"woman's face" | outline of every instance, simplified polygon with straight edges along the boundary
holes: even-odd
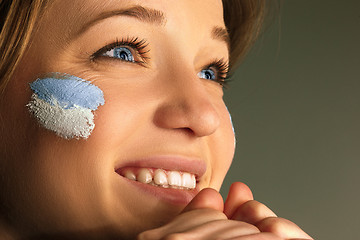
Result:
[[[199,190],[208,187],[219,189],[232,160],[234,148],[234,135],[229,115],[222,98],[223,94],[222,86],[217,81],[223,77],[224,66],[228,61],[228,47],[220,0],[183,1],[155,0],[150,1],[134,0],[123,1],[113,0],[102,1],[92,0],[54,0],[39,23],[30,45],[15,72],[0,103],[1,120],[3,124],[0,156],[2,160],[1,200],[7,208],[1,207],[2,215],[7,215],[11,223],[25,232],[37,231],[42,232],[105,230],[118,231],[125,237],[130,237],[142,230],[158,226],[175,217]],[[26,106],[32,93],[29,84],[40,76],[55,72],[70,74],[88,81],[103,91],[105,103],[94,112],[95,128],[87,139],[65,139],[42,127],[29,112]],[[184,180],[187,175],[191,186],[195,175],[196,189],[166,187],[170,182],[157,186],[139,182],[149,175],[160,180],[163,174],[174,182]],[[136,176],[138,181],[127,179]]]

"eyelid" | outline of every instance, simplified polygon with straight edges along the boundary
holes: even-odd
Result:
[[[138,37],[129,37],[121,39],[122,40],[117,39],[113,42],[101,48],[91,55],[91,61],[94,61],[101,57],[106,58],[110,60],[116,61],[120,61],[126,63],[135,63],[145,67],[149,67],[147,61],[149,58],[146,54],[151,50],[147,48],[149,45],[145,39],[141,39],[140,41]],[[213,68],[216,75],[216,79],[210,80],[218,83],[225,88],[227,88],[229,80],[228,81],[229,75],[228,77],[229,71],[229,65],[228,61],[223,58],[219,59],[215,59],[211,61],[200,70],[204,70]],[[110,57],[108,56],[104,56],[104,52],[105,53],[112,50],[117,47],[127,47],[131,51],[135,58],[134,61],[127,61],[117,58]],[[137,60],[138,57],[141,60]]]
[[[142,65],[144,66],[146,65],[149,58],[146,54],[151,50],[149,49],[148,48],[148,44],[146,40],[145,39],[141,39],[141,40],[137,37],[127,37],[127,38],[120,39],[122,40],[117,39],[113,42],[101,48],[91,55],[91,60],[94,61],[99,58],[102,57],[117,61],[128,62],[117,58],[114,58],[103,56],[103,54],[117,47],[127,47],[133,53],[135,58],[140,58],[140,60],[136,60],[132,63],[137,63]]]
[[[216,80],[212,80],[218,83],[225,88],[227,88],[229,84],[229,77],[230,79],[229,72],[229,62],[222,58],[220,59],[215,59],[205,66],[202,70],[213,68],[217,69],[216,70],[217,79]]]

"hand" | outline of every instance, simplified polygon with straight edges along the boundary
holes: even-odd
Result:
[[[303,239],[313,239],[304,232],[295,224],[283,218],[279,218],[268,208],[264,205],[254,200],[250,190],[244,183],[234,183],[231,187],[226,201],[224,206],[220,193],[212,189],[203,189],[175,219],[169,223],[161,227],[143,232],[138,236],[138,240],[144,240],[167,239],[175,240],[204,239],[227,239],[250,240],[275,240],[286,239],[290,240]]]
[[[233,220],[242,221],[251,224],[255,226],[262,232],[269,232],[274,234],[284,239],[289,239],[293,240],[298,239],[312,239],[312,238],[291,221],[281,218],[277,217],[271,210],[264,205],[254,200],[251,191],[245,184],[238,182],[232,184],[224,207],[224,212],[229,219]]]
[[[258,239],[267,240],[280,240],[281,238],[274,234],[269,232],[261,232],[257,227],[252,224],[247,223],[243,221],[229,220],[223,210],[224,205],[222,197],[216,190],[210,189],[203,189],[186,207],[175,219],[162,227],[146,231],[142,233],[138,236],[138,240],[155,240],[162,239],[179,240],[183,239],[190,240],[194,239],[198,240],[225,239],[254,240]],[[232,194],[227,205],[228,209],[239,204],[237,191]],[[235,207],[233,210],[236,211]]]

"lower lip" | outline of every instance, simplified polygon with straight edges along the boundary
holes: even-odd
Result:
[[[175,205],[187,205],[195,196],[199,191],[198,186],[194,189],[190,190],[186,190],[160,187],[155,186],[128,179],[120,175],[117,176],[119,176],[130,184],[131,184],[138,189],[146,194],[151,195],[157,199]]]

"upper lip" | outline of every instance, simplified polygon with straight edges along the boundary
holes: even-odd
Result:
[[[198,158],[194,157],[188,157],[176,155],[161,155],[159,156],[154,156],[137,159],[132,160],[124,161],[117,166],[116,165],[115,171],[119,170],[126,167],[152,168],[157,168],[172,171],[178,171],[191,173],[195,175],[197,179],[204,175],[206,171],[206,163],[202,160]]]

